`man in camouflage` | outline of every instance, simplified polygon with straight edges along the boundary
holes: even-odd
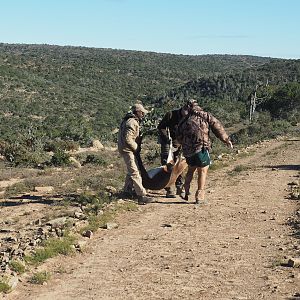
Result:
[[[209,135],[210,130],[223,142],[229,147],[234,148],[231,141],[220,121],[211,114],[205,111],[199,106],[195,100],[187,116],[181,120],[177,128],[176,137],[178,141],[182,146],[183,154],[185,157],[188,164],[188,170],[186,176],[184,185],[185,195],[182,195],[183,199],[188,200],[190,188],[190,184],[192,180],[194,172],[197,170],[198,174],[198,187],[195,196],[196,204],[198,204],[205,199],[205,185],[208,168],[211,163],[209,153],[211,147],[211,143]]]
[[[137,163],[135,155],[140,152],[140,122],[148,111],[144,108],[142,104],[136,103],[138,104],[133,105],[130,112],[126,114],[122,121],[120,125],[118,137],[118,150],[126,165],[127,169],[127,173],[124,186],[124,193],[131,193],[133,188],[138,197],[138,204],[144,204],[153,200],[146,196],[146,191],[142,184],[142,180],[139,169]]]

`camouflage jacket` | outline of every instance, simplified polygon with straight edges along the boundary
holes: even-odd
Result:
[[[183,153],[184,157],[189,157],[198,152],[202,150],[202,148],[211,149],[211,143],[209,135],[210,129],[219,139],[225,143],[227,142],[229,138],[219,120],[209,113],[204,111],[200,107],[196,107],[190,114],[182,119],[179,124],[177,130],[176,134],[178,142],[182,145]]]
[[[128,113],[123,119],[120,126],[119,130],[118,139],[118,150],[120,153],[125,152],[134,152],[137,150],[138,146],[140,127],[139,119],[132,113]]]

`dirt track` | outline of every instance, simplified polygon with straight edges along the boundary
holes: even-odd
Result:
[[[299,207],[299,202],[288,199],[288,183],[297,180],[300,158],[300,141],[286,141],[267,142],[259,146],[254,155],[235,161],[230,166],[218,171],[210,172],[208,178],[208,204],[195,209],[194,203],[184,203],[178,198],[171,201],[156,195],[157,202],[141,207],[140,212],[133,212],[122,215],[118,218],[119,228],[111,231],[100,230],[94,237],[85,253],[75,257],[59,258],[49,262],[45,267],[64,270],[61,274],[55,274],[46,286],[35,286],[25,282],[20,284],[15,292],[6,296],[5,299],[53,299],[57,300],[78,299],[217,299],[300,299],[296,297],[300,290],[300,269],[280,266],[286,256],[300,257],[300,241],[293,235],[293,228],[285,224]],[[232,175],[227,174],[237,165],[243,165],[251,168]]]

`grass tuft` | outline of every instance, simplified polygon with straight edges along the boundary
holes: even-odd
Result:
[[[34,265],[39,264],[50,258],[54,257],[60,254],[64,255],[68,255],[73,253],[75,249],[71,246],[75,243],[75,238],[70,236],[66,236],[60,239],[53,238],[48,240],[44,242],[44,247],[36,250],[34,254],[31,256],[26,256],[25,259],[26,262]]]
[[[41,285],[49,280],[51,276],[49,272],[45,271],[41,272],[40,272],[33,274],[34,275],[30,278],[29,282],[33,284],[39,284]]]
[[[9,266],[11,270],[19,274],[23,274],[24,273],[26,268],[25,269],[25,265],[21,262],[17,260],[12,260],[11,262],[10,260]]]
[[[11,289],[10,287],[4,279],[0,279],[0,293],[8,293],[12,290]]]

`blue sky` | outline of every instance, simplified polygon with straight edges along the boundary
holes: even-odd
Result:
[[[8,0],[0,0],[0,42],[7,43],[46,44],[82,46],[90,47],[150,51],[168,53],[197,55],[208,54],[239,54],[300,59],[300,0]]]

